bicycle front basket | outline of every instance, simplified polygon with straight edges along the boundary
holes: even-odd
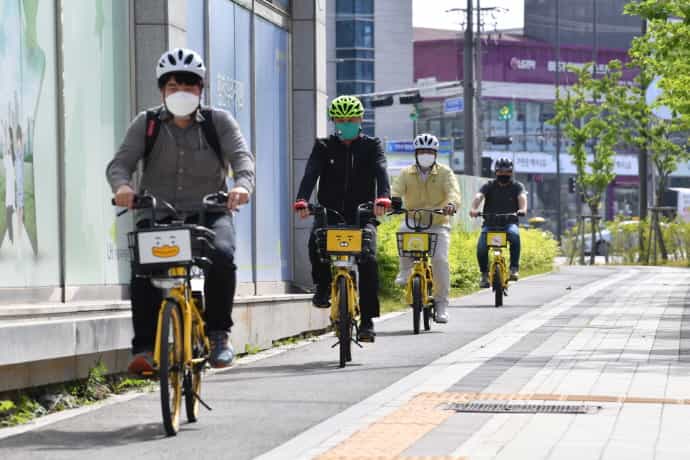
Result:
[[[487,231],[487,246],[492,247],[507,247],[507,232],[503,231]]]
[[[160,228],[142,229],[128,233],[128,240],[131,260],[134,270],[138,273],[151,273],[164,272],[170,268],[180,266],[190,266],[193,262],[191,228],[181,226],[173,228]]]
[[[396,232],[399,257],[422,257],[427,254],[432,257],[434,256],[437,244],[438,234],[434,233],[414,232]]]

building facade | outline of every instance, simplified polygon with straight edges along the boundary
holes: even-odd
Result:
[[[327,32],[328,54],[328,93],[331,98],[345,94],[363,94],[409,88],[413,86],[412,0],[327,0],[329,12]],[[410,108],[398,105],[372,109],[369,100],[364,99],[366,109],[363,127],[366,134],[389,138],[408,137],[412,135],[412,122],[409,116]]]
[[[642,22],[639,17],[624,15],[623,10],[628,0],[569,0],[560,2],[559,15],[559,27],[561,44],[589,46],[593,45],[595,23],[594,19],[596,16],[596,40],[600,46],[609,48],[628,49],[633,38],[641,34]],[[524,25],[525,36],[550,43],[555,43],[556,35],[555,27],[556,5],[555,0],[525,0]]]
[[[524,182],[528,190],[530,214],[548,218],[550,229],[555,230],[556,224],[558,193],[561,193],[561,213],[564,229],[573,224],[577,211],[576,196],[568,191],[568,178],[574,176],[575,168],[567,151],[569,144],[564,136],[561,141],[560,156],[561,187],[559,191],[556,178],[556,128],[547,121],[554,117],[556,56],[554,47],[550,44],[515,35],[504,34],[482,37],[482,77],[479,113],[483,157],[494,159],[504,155],[513,158],[518,178]],[[454,149],[446,157],[454,170],[463,171],[462,140],[464,136],[464,115],[461,105],[455,104],[463,96],[455,92],[441,92],[434,98],[426,98],[419,106],[419,129],[427,130],[449,140]],[[415,79],[434,77],[439,81],[451,81],[463,79],[463,40],[458,38],[420,40],[415,42]],[[630,217],[639,209],[638,192],[639,184],[637,151],[619,151],[616,161],[617,178],[610,186],[602,207],[608,219],[618,215]],[[565,70],[565,65],[580,66],[592,60],[592,47],[564,44],[561,48],[561,85],[571,85],[576,75]],[[598,73],[606,72],[609,60],[628,61],[627,50],[601,47],[597,53]],[[487,140],[497,136],[507,136],[513,139],[511,145],[496,145]],[[636,74],[633,70],[625,70],[623,79],[630,82]]]
[[[126,234],[133,224],[129,215],[117,217],[103,172],[135,114],[162,101],[155,82],[155,63],[163,50],[185,45],[200,52],[208,65],[208,80],[204,94],[205,102],[231,111],[256,155],[256,194],[236,217],[239,294],[249,295],[284,291],[293,280],[307,277],[307,269],[294,262],[306,248],[302,229],[294,227],[290,209],[294,187],[293,177],[301,175],[304,159],[299,153],[326,131],[325,46],[325,8],[310,0],[168,0],[38,1],[6,0],[0,6],[0,61],[7,72],[6,90],[0,94],[0,173],[2,210],[0,221],[0,304],[127,298],[130,272]],[[293,111],[302,114],[293,128]]]

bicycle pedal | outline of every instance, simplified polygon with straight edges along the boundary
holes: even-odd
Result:
[[[359,340],[352,339],[352,342],[360,348],[364,348],[359,341]]]

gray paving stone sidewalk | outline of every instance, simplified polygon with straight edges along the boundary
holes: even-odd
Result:
[[[690,271],[670,268],[641,269],[638,273],[590,296],[530,332],[508,349],[495,355],[449,388],[449,392],[525,395],[539,394],[565,398],[569,395],[580,395],[581,403],[602,406],[596,414],[478,414],[456,413],[406,450],[403,456],[443,456],[473,459],[579,459],[690,459],[690,365],[689,359],[690,319],[687,313],[690,293]]]

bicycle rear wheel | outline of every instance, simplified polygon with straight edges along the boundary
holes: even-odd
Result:
[[[414,334],[419,334],[420,330],[420,318],[423,306],[422,304],[421,280],[419,275],[415,275],[412,280],[412,297],[413,303],[412,302],[413,315],[413,330]]]
[[[338,290],[337,297],[339,299],[338,312],[338,322],[337,326],[339,339],[340,368],[345,367],[346,363],[351,360],[352,320],[349,308],[349,295],[347,287],[347,279],[342,275],[338,280],[337,286]]]
[[[164,428],[168,436],[174,436],[178,433],[183,389],[183,337],[181,312],[178,304],[174,300],[166,299],[163,306],[163,310],[161,330],[161,341],[159,345],[160,355],[159,367],[161,404]]]
[[[493,280],[493,288],[495,295],[495,307],[499,307],[503,305],[503,293],[504,295],[501,270],[499,265],[495,264]]]

